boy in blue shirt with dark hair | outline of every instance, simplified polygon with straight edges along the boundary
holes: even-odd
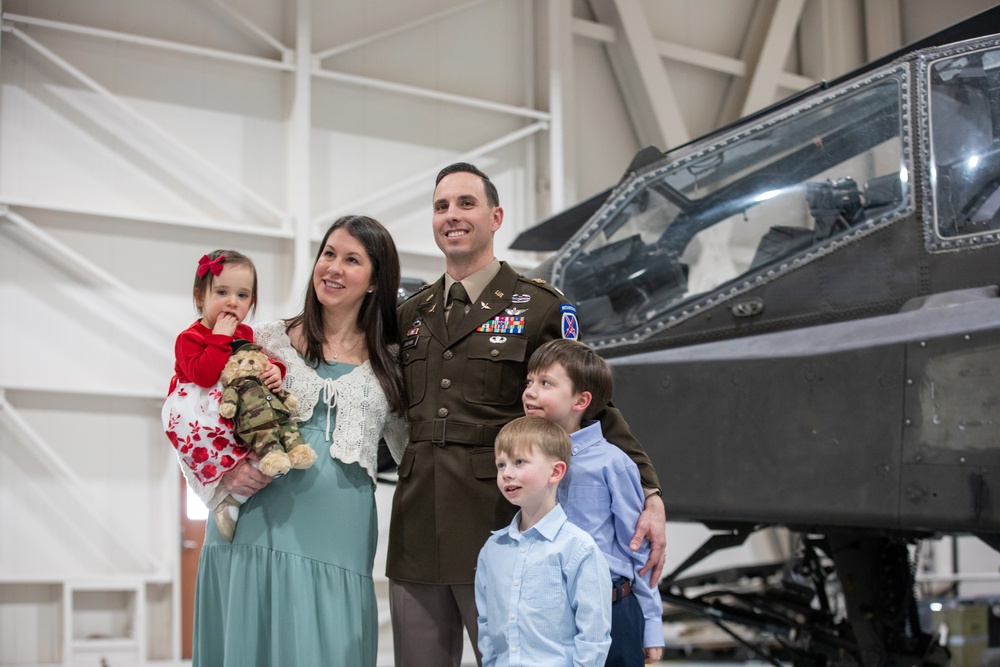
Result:
[[[548,342],[535,351],[528,363],[528,382],[521,398],[526,415],[540,416],[562,427],[572,440],[572,457],[566,477],[558,488],[557,499],[571,522],[582,528],[593,537],[608,563],[613,582],[611,646],[605,667],[637,667],[660,660],[663,651],[662,603],[658,589],[638,574],[649,556],[649,546],[634,552],[630,547],[632,532],[644,505],[644,496],[637,467],[627,456],[603,437],[600,422],[592,421],[593,415],[610,401],[613,390],[613,373],[609,364],[585,344],[575,340],[557,339]]]

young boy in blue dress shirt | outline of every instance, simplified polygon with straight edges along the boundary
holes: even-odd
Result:
[[[502,428],[495,441],[498,486],[506,499],[520,508],[509,526],[493,532],[479,554],[475,577],[475,595],[478,611],[478,642],[483,667],[506,667],[516,665],[535,667],[570,667],[576,665],[603,665],[611,642],[611,583],[608,566],[593,539],[583,530],[569,522],[556,500],[556,491],[565,474],[571,446],[569,437],[560,427],[538,416],[517,418]]]
[[[569,519],[593,537],[608,563],[614,584],[612,612],[611,646],[605,667],[637,667],[660,660],[663,648],[662,605],[659,590],[638,574],[648,558],[649,546],[634,552],[629,548],[633,530],[644,505],[644,496],[637,467],[630,459],[603,437],[600,422],[590,421],[595,413],[610,401],[613,390],[613,373],[608,363],[582,342],[557,338],[538,348],[529,360],[527,385],[521,398],[526,415],[540,416],[561,427],[571,436],[572,457],[566,477],[558,488],[557,499]]]

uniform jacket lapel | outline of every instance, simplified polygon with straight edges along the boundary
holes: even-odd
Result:
[[[428,289],[417,297],[421,300],[417,309],[423,321],[423,325],[430,331],[432,335],[444,344],[448,343],[448,336],[444,314],[444,301],[443,297],[444,275]]]
[[[471,306],[460,325],[454,340],[460,340],[484,323],[497,316],[504,314],[504,310],[511,305],[512,293],[517,281],[517,274],[506,263],[502,263],[500,270]]]

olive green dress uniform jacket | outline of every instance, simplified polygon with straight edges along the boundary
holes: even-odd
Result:
[[[454,339],[449,341],[445,316],[444,277],[412,296],[398,310],[400,354],[408,403],[410,441],[402,456],[392,508],[387,559],[387,576],[393,580],[431,584],[473,584],[477,555],[492,530],[508,525],[518,509],[503,498],[496,484],[494,437],[504,424],[523,414],[521,399],[530,355],[543,343],[562,336],[562,305],[568,303],[556,289],[540,280],[524,278],[503,261],[498,273],[467,312]],[[660,488],[651,463],[616,409],[608,408],[602,417],[605,436],[638,462],[645,488]],[[520,331],[516,318],[524,318]]]

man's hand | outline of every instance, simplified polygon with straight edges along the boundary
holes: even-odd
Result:
[[[658,493],[653,493],[646,498],[644,509],[639,518],[634,535],[630,544],[631,551],[636,551],[641,547],[643,540],[648,540],[650,544],[650,554],[645,566],[637,573],[642,577],[648,572],[650,576],[650,584],[656,587],[665,563],[665,512],[662,499]]]
[[[264,474],[250,464],[251,460],[257,461],[258,457],[252,452],[247,458],[239,462],[234,469],[224,474],[221,478],[221,483],[228,492],[249,497],[269,484],[274,478]]]
[[[661,660],[663,652],[663,647],[648,647],[644,649],[644,664],[650,664]]]

